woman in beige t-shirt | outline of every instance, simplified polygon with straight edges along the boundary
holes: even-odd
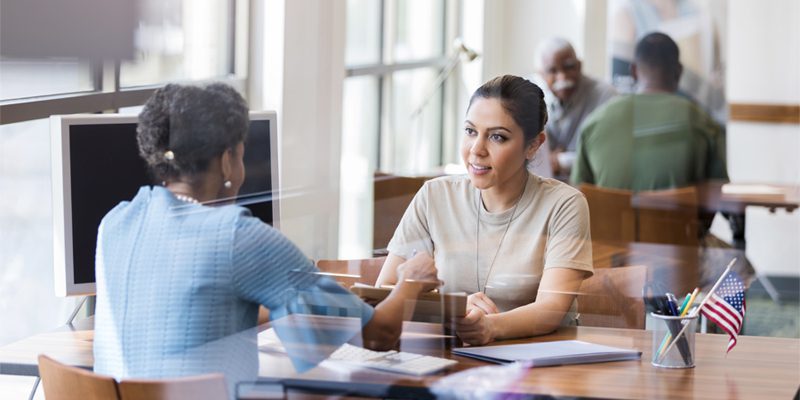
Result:
[[[507,75],[492,79],[476,90],[471,98],[466,117],[461,155],[468,175],[441,177],[427,182],[411,202],[388,247],[389,254],[378,279],[378,284],[394,284],[397,279],[396,269],[416,253],[432,255],[443,284],[442,292],[468,292],[468,315],[456,323],[458,336],[466,343],[480,345],[496,340],[539,335],[551,332],[574,314],[576,293],[582,280],[592,274],[592,261],[588,205],[578,190],[560,182],[530,174],[526,166],[545,140],[543,128],[548,118],[541,88],[523,78]]]

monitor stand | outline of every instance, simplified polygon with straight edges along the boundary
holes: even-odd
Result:
[[[75,318],[82,307],[87,301],[90,297],[94,297],[90,295],[86,295],[88,296],[82,296],[81,300],[80,300],[67,320],[65,325],[72,325]],[[93,308],[94,304],[95,303],[91,300],[87,306],[88,307]]]

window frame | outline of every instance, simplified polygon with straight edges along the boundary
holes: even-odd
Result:
[[[450,61],[451,51],[447,43],[452,43],[457,35],[459,18],[455,17],[461,12],[459,0],[443,0],[442,31],[441,55],[412,61],[395,62],[393,58],[394,32],[396,17],[394,13],[396,0],[380,0],[379,45],[379,62],[354,65],[345,65],[345,79],[360,76],[374,76],[378,81],[378,119],[375,165],[371,166],[377,171],[390,172],[383,164],[391,161],[391,152],[387,145],[387,136],[392,134],[391,117],[391,99],[392,77],[396,72],[430,68],[436,69],[440,74]],[[451,83],[453,74],[435,89],[443,91],[440,105],[443,117],[440,124],[438,165],[444,164],[446,159],[452,156],[453,151],[445,148],[445,144],[452,141],[446,139],[447,131],[455,125],[450,113],[456,109],[456,85]]]

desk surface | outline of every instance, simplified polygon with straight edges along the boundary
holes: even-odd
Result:
[[[797,391],[800,380],[800,340],[790,339],[741,336],[737,347],[726,356],[727,335],[700,334],[696,336],[696,367],[691,369],[663,369],[650,365],[652,331],[581,327],[564,328],[553,334],[540,337],[503,343],[539,342],[554,340],[574,339],[626,348],[635,348],[643,352],[641,361],[630,361],[530,369],[513,387],[497,387],[492,390],[546,395],[615,398],[792,398]],[[429,394],[428,388],[445,375],[488,364],[468,358],[453,356],[460,364],[445,373],[423,378],[415,378],[369,370],[345,370],[324,364],[302,374],[295,373],[287,356],[279,353],[261,352],[259,376],[266,382],[279,380],[291,387],[316,388],[328,390],[341,390],[351,394],[407,396],[417,397]],[[42,352],[68,364],[90,367],[92,363],[92,330],[80,328],[73,331],[67,330],[38,335],[0,348],[0,374],[37,375],[36,356]],[[407,322],[401,344],[401,350],[450,357],[446,344],[449,339],[435,335],[438,325]]]
[[[611,398],[791,398],[797,392],[800,376],[800,340],[741,336],[736,348],[726,356],[727,335],[698,334],[696,338],[696,367],[692,369],[666,369],[653,367],[650,363],[652,331],[603,328],[564,328],[553,334],[536,338],[503,342],[503,344],[574,339],[626,348],[638,349],[643,353],[640,361],[632,361],[539,368],[530,370],[510,388],[506,385],[490,388],[494,391],[545,395]],[[359,370],[348,372],[323,365],[303,374],[293,374],[284,355],[262,354],[261,378],[277,378],[297,387],[316,387],[342,390],[352,394],[360,393],[379,396],[401,396],[418,397],[445,374],[418,379],[374,371]],[[442,350],[437,339],[404,338],[400,350],[450,357],[449,350]],[[460,363],[447,373],[452,373],[490,364],[468,358],[453,356]]]

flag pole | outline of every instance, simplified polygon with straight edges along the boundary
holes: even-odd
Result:
[[[717,289],[727,275],[728,275],[738,258],[734,257],[728,264],[726,268],[718,280],[710,290],[698,307],[689,316],[689,318],[695,318],[701,311],[704,306],[710,299],[713,294]],[[691,324],[685,324],[681,330],[674,337],[669,345],[661,355],[659,358],[658,363],[660,363],[663,359],[675,345],[677,341]]]

